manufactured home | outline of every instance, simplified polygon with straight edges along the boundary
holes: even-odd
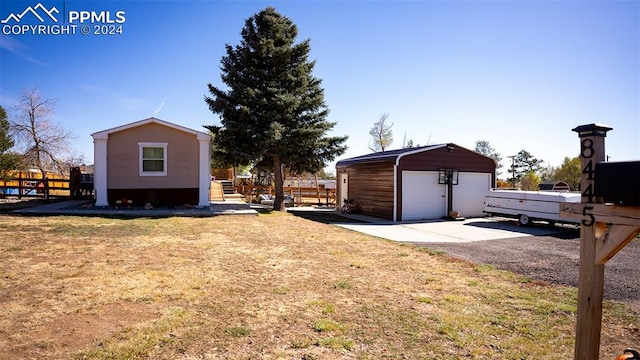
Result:
[[[211,180],[210,155],[211,135],[152,117],[147,119],[101,131],[92,134],[94,141],[94,183],[96,206],[104,206],[113,205],[122,200],[132,201],[134,205],[172,206],[191,205],[203,207],[209,205],[209,196]]]

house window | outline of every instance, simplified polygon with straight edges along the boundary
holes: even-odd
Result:
[[[139,176],[167,176],[167,143],[138,143],[139,147]]]

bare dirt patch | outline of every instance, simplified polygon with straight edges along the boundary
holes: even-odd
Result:
[[[573,351],[573,329],[575,325],[576,288],[551,285],[485,265],[473,264],[409,245],[399,244],[281,213],[257,216],[222,216],[211,218],[123,219],[64,217],[26,217],[0,216],[0,308],[0,358],[66,358],[271,359],[388,359],[406,358],[447,359],[467,357],[479,359],[544,359],[571,358]],[[602,358],[612,358],[626,347],[640,343],[639,314],[620,304],[606,303]]]

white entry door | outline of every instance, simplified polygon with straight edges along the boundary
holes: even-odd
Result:
[[[344,203],[344,199],[348,199],[348,174],[346,173],[341,173],[340,176],[340,192],[338,201],[337,205],[339,209]]]
[[[402,171],[402,221],[428,219],[437,219],[446,215],[446,185],[438,184],[439,173],[436,171]]]

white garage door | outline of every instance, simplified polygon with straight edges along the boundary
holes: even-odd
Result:
[[[491,187],[491,175],[488,173],[477,173],[461,172],[459,175],[459,180],[458,185],[453,185],[453,208],[452,210],[460,212],[460,216],[467,217],[474,217],[483,216],[483,206],[484,196]]]
[[[405,221],[410,220],[435,219],[443,217],[446,212],[446,205],[445,198],[446,186],[438,183],[438,171],[402,171],[402,220]]]

